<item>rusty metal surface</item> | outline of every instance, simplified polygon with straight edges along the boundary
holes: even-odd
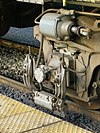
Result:
[[[2,45],[6,47],[18,49],[22,51],[23,50],[28,51],[29,49],[28,45],[30,44],[24,44],[15,42],[8,40],[4,39],[0,39],[0,45]],[[31,47],[30,45],[31,49],[31,52],[34,53],[38,53],[39,49],[35,47]]]
[[[28,106],[18,102],[18,101],[13,100],[5,96],[0,94],[0,132],[3,133],[37,133],[47,133],[45,132],[52,133],[86,133],[92,133],[88,131],[74,125],[70,123],[62,121],[62,120],[50,115],[40,111]]]
[[[74,102],[67,100],[66,99],[67,108],[68,106],[68,111],[73,111],[77,113],[83,114],[92,119],[100,121],[100,111],[91,110],[87,109],[83,106],[81,106],[77,104]],[[83,103],[80,104],[83,105]]]

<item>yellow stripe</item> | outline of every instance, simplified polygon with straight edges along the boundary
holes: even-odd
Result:
[[[60,119],[45,113],[41,111],[37,110],[36,109],[23,104],[19,102],[9,98],[5,96],[0,94],[0,133],[92,133],[88,131],[79,127],[68,122],[63,121]]]

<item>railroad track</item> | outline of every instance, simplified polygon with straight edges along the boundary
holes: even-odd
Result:
[[[69,112],[71,111],[75,111],[73,112],[84,114],[93,119],[100,121],[100,111],[94,111],[85,109],[78,105],[72,101],[68,100],[66,100],[67,108]],[[8,86],[13,87],[13,88],[18,90],[21,91],[25,92],[26,93],[30,93],[31,92],[28,88],[28,87],[24,85],[24,84],[19,82],[12,79],[10,79],[4,76],[0,75],[0,83],[3,84],[7,85]]]
[[[69,100],[66,100],[67,110],[67,111],[72,112],[73,112],[86,115],[87,116],[92,119],[99,121],[100,121],[100,111],[94,111],[85,109],[78,105],[74,102]],[[16,90],[17,90],[27,93],[31,93],[31,89],[30,91],[27,86],[26,86],[22,83],[12,79],[4,76],[2,75],[0,75],[0,83],[3,84],[4,84],[13,88]],[[6,40],[2,39],[0,39],[0,44],[6,47],[13,48],[15,49],[24,50],[28,52],[29,50],[29,46],[22,44]],[[31,53],[38,53],[38,48],[31,47]]]
[[[0,83],[4,84],[11,87],[19,90],[27,93],[27,92],[31,92],[30,91],[27,86],[24,85],[24,84],[14,80],[1,75],[0,76]]]

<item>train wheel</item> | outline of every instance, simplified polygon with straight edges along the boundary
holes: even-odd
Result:
[[[10,26],[7,20],[5,20],[7,19],[3,17],[5,16],[1,16],[0,19],[0,37],[6,34],[8,31],[10,27]]]

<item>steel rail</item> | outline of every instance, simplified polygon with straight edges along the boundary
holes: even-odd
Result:
[[[90,110],[87,109],[79,105],[72,101],[68,100],[67,100],[64,102],[68,105],[67,106],[69,113],[70,111],[74,111],[75,113],[79,113],[84,115],[90,118],[95,120],[100,121],[100,111]]]
[[[11,48],[13,48],[23,51],[24,49],[27,53],[29,50],[29,46],[31,49],[31,53],[35,53],[33,52],[38,53],[39,49],[39,48],[32,46],[28,44],[24,44],[19,42],[15,42],[10,40],[0,38],[0,45],[3,46]]]
[[[13,88],[27,93],[27,92],[31,92],[30,91],[27,86],[26,86],[22,83],[14,80],[1,75],[0,76],[0,83],[11,87]]]

